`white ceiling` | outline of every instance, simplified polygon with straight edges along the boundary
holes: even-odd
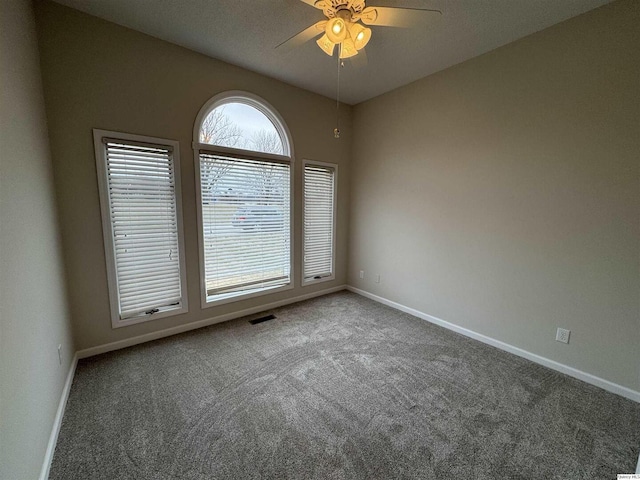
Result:
[[[336,95],[336,61],[322,52],[313,41],[289,51],[274,48],[299,31],[324,18],[322,12],[298,0],[55,0],[60,3],[216,58],[332,98]],[[368,0],[367,6],[393,6],[439,9],[444,15],[434,15],[414,28],[372,27],[373,36],[366,48],[368,63],[364,66],[357,66],[347,62],[341,73],[340,99],[346,103],[356,104],[481,54],[609,2],[609,0]]]

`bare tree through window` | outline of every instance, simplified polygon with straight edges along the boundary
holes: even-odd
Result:
[[[249,146],[251,150],[267,153],[278,154],[283,155],[282,141],[279,135],[274,131],[268,131],[265,129],[261,129],[254,133],[249,140]]]
[[[229,116],[225,114],[225,107],[219,107],[209,113],[203,122],[200,132],[200,141],[201,143],[232,147],[239,147],[243,139],[243,132],[241,128],[233,122]]]
[[[213,157],[201,165],[201,176],[203,199],[207,204],[224,198],[229,201],[261,199],[259,203],[268,204],[270,197],[276,199],[282,192],[278,186],[281,182],[279,170],[268,165],[255,174],[250,184],[245,185],[245,191],[237,191],[224,180],[234,163],[226,159]],[[222,105],[211,111],[204,120],[200,132],[200,142],[202,143],[266,153],[284,155],[282,139],[275,129],[271,130],[263,128],[254,131],[249,135],[225,109]]]
[[[254,180],[254,188],[258,198],[262,199],[266,205],[272,201],[277,201],[282,194],[281,188],[282,182],[282,169],[275,165],[264,165],[256,174]],[[282,154],[282,141],[277,133],[261,129],[253,134],[249,141],[252,150],[267,153]]]
[[[225,112],[224,106],[215,109],[209,113],[203,122],[200,132],[200,141],[201,143],[240,148],[243,141],[243,132],[241,128],[233,122]],[[203,198],[207,203],[213,202],[215,198],[226,193],[219,189],[220,181],[230,169],[230,163],[217,158],[210,162],[206,162],[202,167],[201,173]]]

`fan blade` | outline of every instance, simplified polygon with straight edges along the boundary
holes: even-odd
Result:
[[[368,25],[380,26],[403,27],[412,27],[417,25],[422,21],[434,15],[442,15],[442,11],[431,9],[405,8],[394,7],[369,7],[362,12],[362,22]],[[373,14],[374,9],[377,15]]]
[[[288,50],[293,48],[298,47],[325,31],[326,20],[320,21],[286,40],[274,48],[279,49]]]

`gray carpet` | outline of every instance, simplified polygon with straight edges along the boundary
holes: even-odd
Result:
[[[616,473],[633,473],[640,445],[640,404],[636,403],[348,292],[341,292],[271,311],[277,319],[251,326],[245,318],[80,361],[78,365],[51,470],[51,479],[493,479],[616,479]]]

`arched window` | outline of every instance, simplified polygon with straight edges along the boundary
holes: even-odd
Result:
[[[202,298],[202,306],[228,302],[292,287],[292,245],[291,212],[292,186],[291,167],[292,161],[290,135],[278,113],[262,99],[244,92],[227,92],[213,98],[202,107],[194,126],[194,148],[196,164],[198,168],[198,203]]]
[[[201,123],[199,139],[201,144],[205,144],[249,150],[257,152],[285,155],[286,140],[284,141],[274,124],[263,112],[248,104],[235,101],[218,105],[210,111]]]

